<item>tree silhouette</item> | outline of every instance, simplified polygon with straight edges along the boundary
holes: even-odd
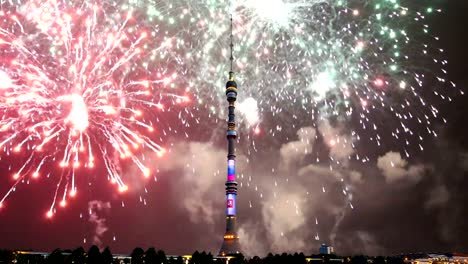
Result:
[[[191,259],[189,261],[190,264],[214,264],[213,255],[210,253],[206,253],[205,251],[201,252],[195,251],[192,255]],[[232,262],[230,262],[228,263],[232,264]]]
[[[11,256],[14,257],[10,260],[12,261],[4,262],[0,260],[0,263],[8,263],[27,264],[42,264],[45,262],[45,258],[41,255],[22,254],[18,253],[20,254],[15,254]]]
[[[252,257],[252,258],[248,260],[248,264],[262,264],[263,262],[261,258],[257,256],[256,256]]]
[[[321,254],[321,258],[322,258],[324,263],[326,264],[333,263],[329,260],[331,259],[335,259],[338,257],[334,254]]]
[[[91,246],[88,252],[87,263],[90,264],[100,264],[102,263],[101,254],[99,249],[96,245],[92,245],[94,246]]]
[[[102,263],[105,264],[112,264],[113,262],[113,257],[111,252],[109,248],[110,247],[106,247],[102,253],[101,255]]]
[[[71,252],[71,253],[66,259],[65,263],[69,264],[73,263],[78,264],[85,264],[86,262],[86,253],[83,247],[79,247],[77,248]]]
[[[233,258],[229,259],[229,264],[241,264],[248,263],[245,259],[243,255],[239,253],[240,254],[232,254],[227,257],[231,257]],[[210,255],[212,259],[212,255],[210,253]],[[213,261],[209,263],[213,263]]]
[[[199,251],[195,251],[192,256],[191,263],[196,264],[211,264],[214,262],[213,259],[213,255],[211,255],[211,253],[208,254],[204,251],[200,253],[197,252]]]
[[[158,264],[160,263],[162,264],[166,264],[168,263],[166,255],[164,251],[160,250],[158,250],[157,253],[157,258]]]
[[[0,250],[0,264],[8,263],[27,264],[108,264],[116,263],[108,246],[101,254],[98,247],[94,245],[90,247],[87,255],[83,248],[79,247],[73,250],[64,250],[56,249],[45,258],[40,254],[31,254],[27,252]],[[124,263],[141,264],[183,264],[187,263],[194,264],[225,264],[228,260],[224,258],[214,259],[211,253],[195,251],[192,256],[188,261],[184,260],[181,256],[167,258],[165,252],[151,247],[146,252],[141,248],[137,247],[132,252],[129,258],[124,259]],[[270,253],[263,258],[256,256],[246,260],[242,254],[229,255],[229,264],[307,264],[307,260],[303,253],[299,253],[289,254],[290,253],[274,254]],[[375,258],[361,255],[347,257],[331,255],[323,255],[318,254],[309,256],[318,260],[309,263],[324,264],[336,264],[338,260],[346,264],[368,264],[368,259],[373,261],[373,264],[405,264],[403,257],[389,257],[379,256]]]
[[[0,250],[0,263],[12,263],[14,258],[13,252],[8,250]]]
[[[374,259],[373,263],[376,264],[386,264],[386,258],[382,256],[379,256],[375,258]]]
[[[298,254],[296,253],[294,256],[294,263],[299,264],[307,264],[307,262],[304,254],[302,252]]]
[[[367,259],[366,257],[362,255],[357,255],[359,256],[354,256],[351,258],[351,262],[349,263],[354,264],[367,264]]]
[[[62,252],[62,250],[58,249],[56,249],[47,257],[46,262],[48,264],[62,264],[65,262],[64,259]]]
[[[184,264],[183,258],[180,256],[176,258],[173,257],[169,258],[168,263],[169,264]]]
[[[387,264],[403,264],[405,263],[403,259],[399,257],[389,257],[387,260]]]
[[[143,261],[144,253],[145,253],[143,249],[139,247],[138,247],[134,249],[131,254],[131,263],[134,264],[141,264],[145,263]]]
[[[155,248],[152,247],[147,250],[144,258],[145,264],[154,264],[158,263],[157,261],[158,257]]]
[[[270,253],[266,256],[267,257],[263,259],[263,263],[268,264],[278,264],[282,263],[280,261],[280,256],[278,255],[274,255],[271,253]]]
[[[226,264],[226,260],[220,258],[218,259],[217,259],[213,262],[216,264]]]
[[[200,260],[202,264],[213,264],[214,262],[213,257],[211,253],[206,253],[204,250],[200,255]]]
[[[189,261],[189,264],[201,264],[200,257],[200,253],[197,251],[195,251],[192,255],[192,256]]]

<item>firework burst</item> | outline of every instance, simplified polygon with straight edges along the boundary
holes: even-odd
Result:
[[[47,216],[53,216],[58,194],[62,192],[61,205],[65,206],[67,197],[76,195],[75,174],[86,169],[93,169],[98,161],[103,163],[110,181],[118,186],[118,190],[126,191],[128,187],[123,180],[119,160],[129,159],[138,167],[144,177],[149,177],[151,173],[137,155],[143,149],[162,155],[166,150],[152,139],[158,121],[157,114],[164,112],[164,102],[183,102],[188,98],[171,93],[166,89],[176,77],[177,73],[169,73],[166,69],[159,71],[154,66],[150,72],[141,57],[148,56],[148,32],[143,24],[137,23],[131,12],[121,13],[108,13],[109,6],[85,2],[77,6],[58,1],[44,1],[40,3],[35,1],[1,12],[0,43],[3,57],[0,68],[1,85],[0,104],[2,137],[0,145],[3,149],[3,156],[22,156],[26,158],[12,176],[15,181],[12,187],[2,199],[0,205],[23,179],[40,177],[46,169],[51,169],[49,163],[56,164],[62,171],[54,199]],[[168,48],[163,37],[159,42],[153,41],[152,53],[163,54]]]

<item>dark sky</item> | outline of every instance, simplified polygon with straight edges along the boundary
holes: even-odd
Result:
[[[331,172],[326,168],[310,165],[282,171],[271,171],[271,163],[285,162],[278,153],[269,155],[280,148],[286,151],[289,143],[298,139],[294,136],[247,159],[240,148],[238,165],[242,184],[239,193],[239,223],[241,240],[247,255],[264,254],[269,251],[303,251],[308,254],[316,253],[321,242],[331,243],[339,253],[394,254],[405,252],[438,251],[468,252],[468,195],[466,191],[468,184],[468,118],[468,96],[455,96],[453,102],[441,108],[442,115],[448,119],[448,124],[438,126],[439,138],[427,141],[424,153],[403,162],[403,173],[387,167],[389,175],[402,175],[404,179],[390,180],[384,176],[385,170],[377,167],[377,156],[372,166],[361,166],[358,174],[354,166]],[[161,248],[170,254],[181,254],[201,250],[217,253],[224,233],[224,194],[225,148],[223,125],[215,137],[201,137],[201,142],[172,139],[173,146],[169,154],[155,162],[154,169],[159,170],[156,182],[149,181],[143,185],[136,179],[128,185],[135,186],[129,193],[119,194],[109,191],[107,178],[96,176],[89,188],[83,188],[77,197],[51,219],[46,219],[43,214],[50,204],[55,187],[52,178],[37,183],[23,184],[7,201],[7,206],[0,210],[0,248],[25,249],[48,251],[58,248],[90,247],[96,236],[102,246],[110,245],[112,252],[127,253],[137,246]],[[467,27],[468,1],[464,0],[435,1],[444,11],[430,19],[432,31],[441,38],[438,45],[444,49],[449,63],[448,76],[467,93],[468,77]],[[342,176],[350,182],[349,189],[353,193],[351,210],[342,193],[343,184],[338,180]],[[1,179],[0,193],[8,189],[7,180]],[[270,142],[257,140],[260,147]],[[322,186],[326,186],[328,192],[322,193]],[[106,173],[97,169],[96,175]],[[253,181],[246,180],[252,175]],[[391,156],[377,155],[383,158]],[[78,180],[86,184],[87,180]]]

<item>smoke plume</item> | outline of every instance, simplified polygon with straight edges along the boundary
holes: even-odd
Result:
[[[392,183],[397,182],[403,180],[407,180],[411,182],[416,183],[420,181],[425,170],[426,170],[425,166],[420,164],[416,165],[408,166],[408,162],[401,157],[400,153],[394,152],[388,152],[383,156],[378,158],[377,166],[382,172],[386,179],[387,183]]]
[[[88,210],[89,216],[88,221],[94,225],[94,233],[92,241],[96,246],[101,247],[102,245],[102,237],[108,229],[106,222],[106,218],[102,215],[107,213],[111,206],[110,202],[104,202],[97,200],[92,201],[88,202]]]

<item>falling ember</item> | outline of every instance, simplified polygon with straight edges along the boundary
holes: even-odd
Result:
[[[360,41],[358,43],[357,41],[356,48],[358,50],[362,50],[363,49],[365,45],[364,42]]]
[[[48,218],[52,218],[53,214],[53,212],[49,210],[46,214],[47,219]]]
[[[164,149],[160,149],[157,153],[157,155],[159,158],[163,157],[166,153],[167,151]]]
[[[145,178],[149,178],[149,177],[151,174],[151,172],[149,168],[145,168],[144,167],[143,172]]]
[[[119,192],[123,193],[124,192],[128,191],[128,188],[125,184],[124,186],[120,186],[119,188]]]
[[[367,107],[368,103],[366,100],[361,100],[361,103],[362,107],[365,107],[363,108]]]

